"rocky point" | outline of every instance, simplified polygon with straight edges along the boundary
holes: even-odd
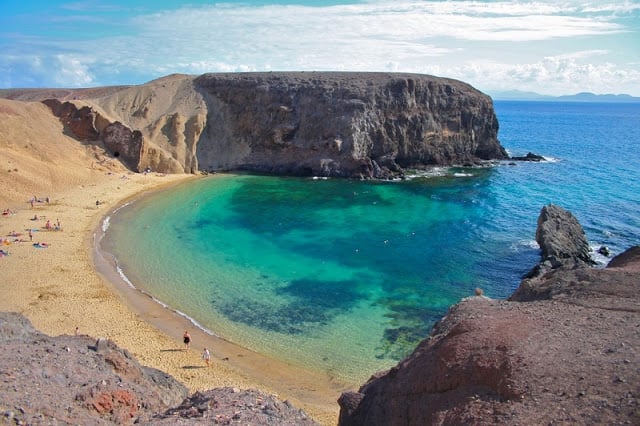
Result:
[[[538,223],[537,239],[542,249],[542,262],[508,300],[495,300],[479,295],[470,297],[455,305],[411,355],[390,370],[376,374],[357,391],[345,392],[340,398],[340,425],[408,425],[581,424],[640,424],[640,248],[635,247],[613,259],[607,268],[597,270],[585,253],[586,248],[583,230],[571,214],[557,205],[543,207]]]

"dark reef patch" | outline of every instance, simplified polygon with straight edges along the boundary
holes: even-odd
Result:
[[[245,298],[228,303],[218,304],[215,300],[211,301],[224,316],[233,321],[268,331],[290,334],[299,334],[312,331],[314,327],[328,324],[339,314],[350,309],[364,297],[357,290],[355,282],[337,282],[302,279],[293,281],[279,291],[292,297],[292,301],[283,305],[277,305]]]

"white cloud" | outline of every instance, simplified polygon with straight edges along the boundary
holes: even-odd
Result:
[[[163,62],[163,67],[176,66],[187,72],[201,72],[203,63],[213,64],[211,71],[235,69],[266,69],[268,64],[275,69],[331,69],[378,70],[386,68],[389,61],[400,64],[444,56],[462,48],[460,43],[467,41],[517,41],[540,40],[619,32],[622,28],[617,24],[597,19],[573,17],[560,13],[563,9],[551,4],[506,2],[489,3],[455,2],[408,2],[363,4],[320,8],[299,6],[232,7],[225,5],[182,9],[138,17],[133,21],[139,32],[134,42],[114,39],[112,51],[125,53],[129,57],[137,55],[149,63]]]
[[[637,53],[621,50],[624,46],[611,44],[612,37],[630,30],[629,21],[617,20],[619,16],[640,10],[638,2],[577,0],[551,1],[438,1],[386,0],[358,4],[317,7],[271,5],[259,6],[220,4],[187,7],[138,16],[130,20],[118,22],[119,33],[128,35],[66,41],[53,38],[26,41],[35,55],[47,64],[42,67],[23,58],[18,61],[36,81],[44,75],[52,84],[70,86],[111,83],[127,75],[148,80],[173,72],[190,73],[277,70],[334,70],[420,72],[459,78],[481,87],[495,87],[505,85],[523,90],[568,92],[579,84],[585,84],[578,91],[591,87],[615,88],[615,79],[628,78],[630,83],[637,84]],[[7,57],[0,54],[0,69],[7,69]],[[83,4],[73,2],[69,7],[84,8]],[[23,45],[12,51],[29,51]],[[121,85],[137,81],[119,81]]]
[[[538,62],[522,64],[509,64],[494,62],[473,63],[463,67],[459,67],[448,70],[450,75],[456,78],[468,81],[474,81],[477,87],[489,92],[493,91],[510,90],[516,88],[523,91],[534,91],[539,93],[552,95],[571,94],[584,91],[590,91],[596,93],[629,93],[638,94],[637,89],[640,85],[640,68],[622,68],[609,62],[599,63],[582,63],[578,59],[589,57],[593,54],[601,53],[597,52],[577,52],[569,54],[547,57]]]
[[[93,82],[94,78],[89,70],[89,65],[86,59],[82,60],[73,56],[65,55],[58,55],[54,58],[56,63],[52,64],[55,71],[53,78],[57,85],[66,86],[70,81],[74,87],[90,86]]]
[[[318,7],[293,6],[233,7],[223,6],[193,7],[138,17],[134,22],[140,29],[141,35],[161,36],[178,41],[251,40],[259,45],[277,41],[283,43],[329,43],[336,40],[359,39],[418,41],[427,38],[454,38],[464,40],[492,40],[513,41],[540,40],[581,35],[608,34],[624,30],[620,25],[600,17],[580,16],[569,14],[575,8],[563,8],[553,4],[541,3],[499,2],[493,3],[457,1],[443,2],[401,2],[369,3],[344,6]]]

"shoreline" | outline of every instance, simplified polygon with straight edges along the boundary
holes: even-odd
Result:
[[[0,302],[0,310],[19,312],[28,317],[36,328],[49,335],[72,334],[77,326],[81,334],[108,338],[131,353],[140,363],[166,372],[187,386],[191,392],[218,387],[257,388],[272,393],[302,409],[320,424],[336,424],[339,411],[337,399],[349,385],[334,381],[326,375],[309,371],[256,353],[196,328],[187,317],[161,305],[150,295],[133,288],[123,280],[113,265],[98,252],[99,233],[107,217],[120,207],[149,193],[159,191],[171,185],[182,184],[197,178],[192,175],[149,175],[129,174],[120,178],[112,174],[94,179],[88,183],[50,195],[51,203],[28,208],[16,206],[15,213],[0,220],[0,233],[3,237],[14,229],[23,232],[37,224],[29,222],[34,214],[39,216],[38,226],[46,216],[53,221],[59,219],[62,223],[62,232],[33,232],[33,242],[47,240],[48,249],[35,249],[27,237],[4,248],[11,254],[1,259],[4,275],[10,278],[0,283],[0,291],[11,295]],[[192,348],[188,351],[182,350],[182,333],[188,329],[192,335]],[[211,368],[205,368],[200,354],[206,345],[212,353]],[[95,200],[102,200],[97,207]]]

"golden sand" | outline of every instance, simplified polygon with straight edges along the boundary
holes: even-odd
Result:
[[[321,424],[336,424],[339,408],[336,401],[346,385],[322,374],[307,371],[263,356],[202,332],[184,318],[154,302],[148,297],[122,283],[111,265],[94,251],[94,240],[99,232],[102,218],[130,198],[198,177],[187,175],[134,174],[127,171],[94,147],[84,146],[62,134],[61,128],[41,104],[19,103],[0,99],[0,210],[10,209],[11,213],[0,216],[0,248],[10,254],[0,257],[0,310],[21,312],[40,330],[49,335],[74,334],[75,330],[94,337],[107,337],[130,352],[143,364],[169,373],[193,391],[225,386],[262,389],[303,409]],[[40,119],[49,127],[48,136],[29,134],[28,119]],[[191,350],[183,351],[182,334],[187,328],[193,337]],[[200,354],[205,346],[212,352],[211,366],[207,369]],[[35,242],[46,243],[46,248],[33,247]],[[59,221],[62,230],[54,230]],[[40,199],[31,205],[32,197]],[[45,229],[48,220],[52,229]]]

